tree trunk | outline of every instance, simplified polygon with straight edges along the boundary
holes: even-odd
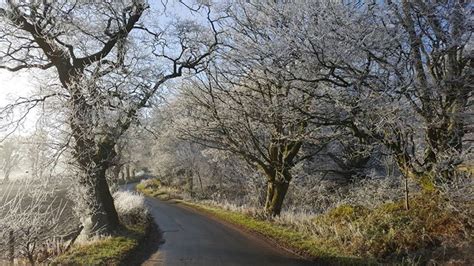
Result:
[[[98,189],[99,195],[104,206],[105,212],[106,210],[107,218],[109,223],[109,227],[114,230],[115,229],[120,225],[118,215],[116,209],[115,210],[114,200],[111,194],[108,183],[107,184],[106,174],[106,170],[102,170],[102,171],[98,177]]]
[[[106,172],[105,167],[103,167],[91,173],[89,172],[87,176],[88,181],[83,183],[86,189],[86,195],[85,203],[87,206],[87,212],[82,221],[84,228],[81,234],[88,238],[98,234],[103,235],[101,234],[109,235],[114,233],[120,225],[118,215],[115,208],[113,198],[110,192],[105,173]]]
[[[440,184],[451,181],[455,176],[455,167],[449,167],[450,166],[456,166],[456,161],[460,161],[459,155],[462,151],[462,142],[464,131],[462,122],[456,121],[449,117],[448,117],[442,119],[447,120],[440,126],[429,125],[426,130],[426,136],[428,145],[427,152],[425,152],[425,164],[428,165],[427,171],[433,174],[434,182]],[[460,114],[452,111],[451,116],[459,119]],[[440,165],[449,165],[447,167],[439,168]]]
[[[270,210],[271,206],[272,199],[275,192],[275,187],[273,182],[269,181],[267,184],[267,188],[265,204],[265,211],[266,211]]]
[[[194,191],[193,176],[191,173],[188,178],[188,187],[191,199],[192,198],[194,198]]]
[[[405,179],[405,209],[408,210],[410,209],[409,200],[409,192],[408,179],[407,177],[403,178]]]
[[[126,180],[130,180],[131,177],[130,166],[128,163],[125,168]]]
[[[120,180],[121,179],[120,177],[121,169],[121,165],[117,165],[115,166],[114,166],[112,170],[113,174],[114,181],[116,182]]]
[[[15,242],[14,231],[12,230],[9,231],[8,248],[8,258],[11,265],[14,265],[15,253]]]
[[[283,202],[288,190],[289,184],[288,182],[280,182],[276,181],[274,182],[268,182],[266,199],[265,206],[265,211],[269,214],[273,216],[277,216],[280,215],[283,204]]]
[[[201,193],[204,194],[204,192],[202,180],[199,170],[197,172],[198,180],[200,185]]]

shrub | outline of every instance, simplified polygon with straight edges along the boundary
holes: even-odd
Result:
[[[415,259],[427,262],[428,258],[436,258],[439,248],[454,250],[462,245],[471,245],[469,238],[472,231],[468,223],[456,212],[446,207],[446,201],[438,195],[430,194],[419,194],[411,200],[411,210],[404,210],[404,202],[387,203],[370,210],[359,206],[342,205],[328,212],[313,219],[314,227],[313,233],[329,245],[353,255],[379,258],[387,260],[405,258]]]
[[[160,187],[161,183],[159,179],[155,178],[151,178],[153,179],[145,179],[141,180],[139,186],[140,186],[147,189],[156,188]]]
[[[145,198],[140,194],[128,191],[118,191],[113,194],[116,209],[120,219],[123,224],[131,226],[138,224],[146,224],[148,217],[148,212],[147,208],[145,204]]]
[[[187,194],[183,190],[178,187],[164,186],[159,179],[153,178],[155,179],[151,179],[143,180],[137,186],[137,190],[149,196],[158,198],[163,200],[178,199],[183,199],[183,194]]]

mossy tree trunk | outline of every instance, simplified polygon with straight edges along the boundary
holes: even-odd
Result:
[[[286,196],[289,186],[289,182],[268,182],[267,187],[266,199],[265,204],[265,211],[269,214],[273,216],[277,216],[280,215],[282,208],[285,196]]]
[[[300,150],[302,145],[302,141],[290,141],[274,138],[269,147],[269,152],[270,164],[261,166],[265,173],[267,178],[267,188],[265,200],[265,206],[264,206],[266,213],[272,216],[277,216],[281,213],[285,197],[287,193],[292,177],[290,171],[293,166],[296,156]]]

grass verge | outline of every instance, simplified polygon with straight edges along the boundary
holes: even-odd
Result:
[[[180,203],[198,210],[212,215],[212,216],[235,225],[245,230],[259,235],[267,239],[271,242],[282,248],[297,254],[307,259],[322,263],[334,265],[360,265],[375,264],[375,260],[368,258],[363,258],[352,255],[342,254],[336,249],[329,247],[313,236],[286,226],[280,225],[270,221],[258,219],[242,213],[223,209],[218,207],[197,203],[190,202],[179,200]]]
[[[76,245],[67,252],[59,256],[53,261],[52,265],[121,265],[137,248],[146,235],[150,225],[147,224],[124,228],[117,236],[106,237],[89,243]]]

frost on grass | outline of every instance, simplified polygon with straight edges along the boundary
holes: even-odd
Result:
[[[147,208],[145,204],[145,198],[140,194],[128,191],[118,191],[113,194],[115,206],[122,223],[126,225],[131,225],[142,224],[146,223],[147,218],[149,213]]]

